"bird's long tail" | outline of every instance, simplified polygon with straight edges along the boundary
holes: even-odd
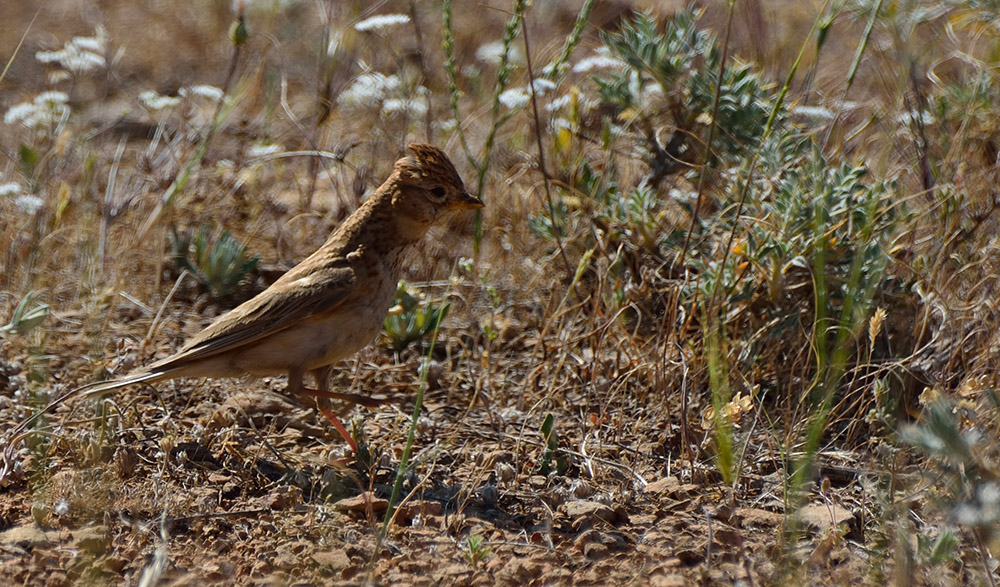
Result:
[[[12,471],[16,460],[17,448],[25,438],[31,434],[29,428],[39,419],[67,401],[79,396],[87,397],[121,388],[138,383],[155,381],[165,377],[165,373],[156,371],[137,374],[121,379],[87,384],[68,391],[50,402],[33,414],[24,419],[11,429],[4,433],[4,437],[0,438],[0,483]]]

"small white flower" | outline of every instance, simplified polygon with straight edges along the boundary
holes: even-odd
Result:
[[[71,42],[66,44],[62,49],[55,51],[41,51],[36,53],[36,60],[42,63],[54,63],[71,72],[77,74],[85,73],[107,66],[105,57],[91,51],[79,48]]]
[[[529,103],[530,97],[526,89],[527,88],[512,88],[501,93],[498,98],[501,104],[511,110],[522,108]]]
[[[444,120],[433,123],[435,127],[444,132],[450,132],[456,129],[458,126],[457,120],[453,118]]]
[[[202,84],[179,89],[179,95],[184,97],[191,96],[198,96],[213,101],[219,101],[223,99],[224,95],[223,89],[210,85]]]
[[[104,40],[98,37],[75,37],[70,43],[80,51],[88,51],[97,54],[103,53],[105,50],[105,45]]]
[[[396,26],[408,23],[410,22],[410,16],[403,14],[384,14],[372,16],[359,22],[354,25],[355,30],[362,32],[370,32],[368,31],[378,32]]]
[[[180,97],[163,96],[152,90],[148,90],[139,94],[139,100],[148,108],[152,110],[159,110],[176,107],[181,101]]]
[[[27,102],[22,102],[9,108],[4,117],[4,123],[10,125],[27,120],[35,115],[37,108],[35,104]]]
[[[57,62],[61,59],[65,52],[61,51],[40,51],[35,53],[36,60],[42,63],[52,63]]]
[[[24,102],[11,107],[5,114],[4,122],[9,125],[19,123],[28,128],[36,128],[49,127],[62,121],[69,113],[70,109],[67,103],[68,97],[64,92],[44,92],[35,97],[31,103]]]
[[[69,44],[81,50],[100,54],[105,52],[107,48],[109,38],[105,27],[98,25],[95,30],[95,35],[91,37],[74,37]]]
[[[565,118],[560,117],[552,120],[551,124],[554,129],[566,129],[571,130],[573,129],[573,125],[571,121]]]
[[[68,51],[66,56],[61,63],[65,69],[78,74],[87,73],[94,70],[106,67],[107,63],[103,56],[87,51]]]
[[[572,70],[577,73],[588,72],[597,69],[618,69],[626,67],[626,63],[619,59],[612,57],[606,53],[597,52],[596,54],[583,58],[573,66]]]
[[[553,100],[545,107],[546,111],[550,112],[554,112],[560,110],[565,107],[569,105],[572,101],[572,94],[566,94]]]
[[[497,65],[501,62],[503,51],[503,43],[499,41],[495,41],[483,45],[478,48],[476,52],[477,59],[483,62],[493,65]],[[517,48],[512,46],[509,51],[508,56],[509,63],[523,63],[523,58]]]
[[[341,94],[338,100],[342,105],[371,106],[378,104],[392,91],[400,86],[400,80],[395,76],[387,76],[374,72],[359,76],[348,89]]]
[[[553,90],[557,87],[555,83],[545,78],[537,78],[532,81],[532,86],[536,95],[540,96],[545,95],[549,91]]]
[[[426,114],[427,110],[426,102],[419,100],[395,99],[388,99],[383,102],[383,112],[389,115],[402,112],[418,117]]]
[[[792,108],[792,113],[807,119],[820,120],[830,120],[834,118],[834,113],[828,108],[820,106],[800,105]]]
[[[21,193],[23,187],[18,183],[14,182],[11,182],[0,185],[0,197],[3,197],[15,195]]]
[[[53,511],[56,516],[63,516],[69,513],[70,509],[69,502],[64,498],[57,502]]]
[[[285,151],[281,145],[270,144],[272,145],[257,144],[248,149],[247,155],[251,158],[260,158]]]
[[[47,91],[36,96],[33,100],[34,104],[41,106],[45,105],[50,106],[56,106],[66,104],[69,98],[65,92],[57,91]]]
[[[15,203],[25,214],[32,215],[43,205],[44,201],[35,195],[25,194],[15,199]]]

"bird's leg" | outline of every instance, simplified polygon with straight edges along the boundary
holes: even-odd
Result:
[[[333,370],[333,366],[321,367],[310,372],[314,378],[316,383],[316,389],[303,388],[299,393],[302,395],[341,401],[356,405],[361,405],[372,408],[376,408],[392,401],[392,398],[375,398],[365,395],[353,393],[346,393],[330,391],[328,386],[330,375]]]
[[[303,379],[304,374],[302,369],[293,369],[289,371],[288,386],[288,392],[294,395],[320,398],[324,397],[320,392],[304,388]],[[331,411],[317,402],[318,409],[331,423],[345,440],[352,451],[356,453],[358,449],[357,444],[338,417]],[[326,387],[332,367],[325,367],[311,371],[317,383],[317,387]]]

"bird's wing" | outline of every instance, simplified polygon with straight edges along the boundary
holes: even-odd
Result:
[[[220,317],[204,330],[186,343],[178,353],[148,366],[145,370],[158,372],[182,366],[186,363],[200,360],[244,346],[283,330],[302,320],[330,312],[338,306],[355,290],[356,276],[352,268],[346,265],[319,268],[297,279],[280,280],[262,293]]]

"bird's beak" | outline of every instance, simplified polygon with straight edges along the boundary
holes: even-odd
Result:
[[[478,198],[468,193],[463,192],[460,197],[450,202],[448,207],[454,210],[471,210],[485,207],[485,204]]]

